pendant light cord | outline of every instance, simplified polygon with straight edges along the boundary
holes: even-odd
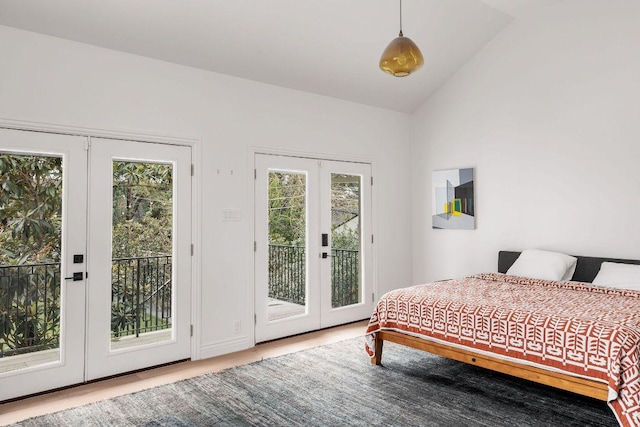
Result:
[[[401,37],[403,36],[402,27],[402,0],[399,0],[400,6],[400,29],[399,36]]]

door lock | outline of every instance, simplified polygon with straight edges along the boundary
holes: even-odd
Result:
[[[81,272],[74,272],[72,277],[65,277],[65,281],[66,280],[80,281],[83,280],[83,273]]]

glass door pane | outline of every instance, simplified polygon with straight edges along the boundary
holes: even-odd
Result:
[[[13,154],[0,152],[0,357],[0,373],[52,362],[60,361],[61,254],[62,250],[62,158],[58,156]]]
[[[82,382],[84,378],[85,297],[86,205],[86,138],[35,132],[0,129],[0,401]]]
[[[331,178],[331,308],[337,308],[357,304],[362,301],[360,265],[360,253],[362,233],[361,224],[361,176],[355,175],[332,173]]]
[[[268,258],[268,301],[267,314],[268,322],[301,315],[307,313],[306,282],[306,256],[306,239],[307,217],[306,205],[307,199],[307,175],[303,172],[269,170],[268,175],[268,241],[269,245]]]
[[[115,350],[165,341],[172,339],[171,311],[172,307],[173,190],[173,165],[169,164],[123,161],[113,161],[112,211],[111,328],[110,349]]]

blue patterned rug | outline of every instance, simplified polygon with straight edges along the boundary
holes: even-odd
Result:
[[[357,338],[214,373],[24,421],[15,426],[339,426],[343,425],[368,426],[618,426],[615,417],[605,403],[482,369],[386,342],[382,366],[372,366],[363,348],[364,338]]]

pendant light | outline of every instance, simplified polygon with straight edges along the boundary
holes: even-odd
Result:
[[[417,70],[422,66],[424,62],[422,54],[416,44],[409,38],[403,36],[402,27],[402,0],[400,0],[400,29],[399,36],[390,42],[382,54],[379,65],[381,70],[397,77],[405,77]]]

